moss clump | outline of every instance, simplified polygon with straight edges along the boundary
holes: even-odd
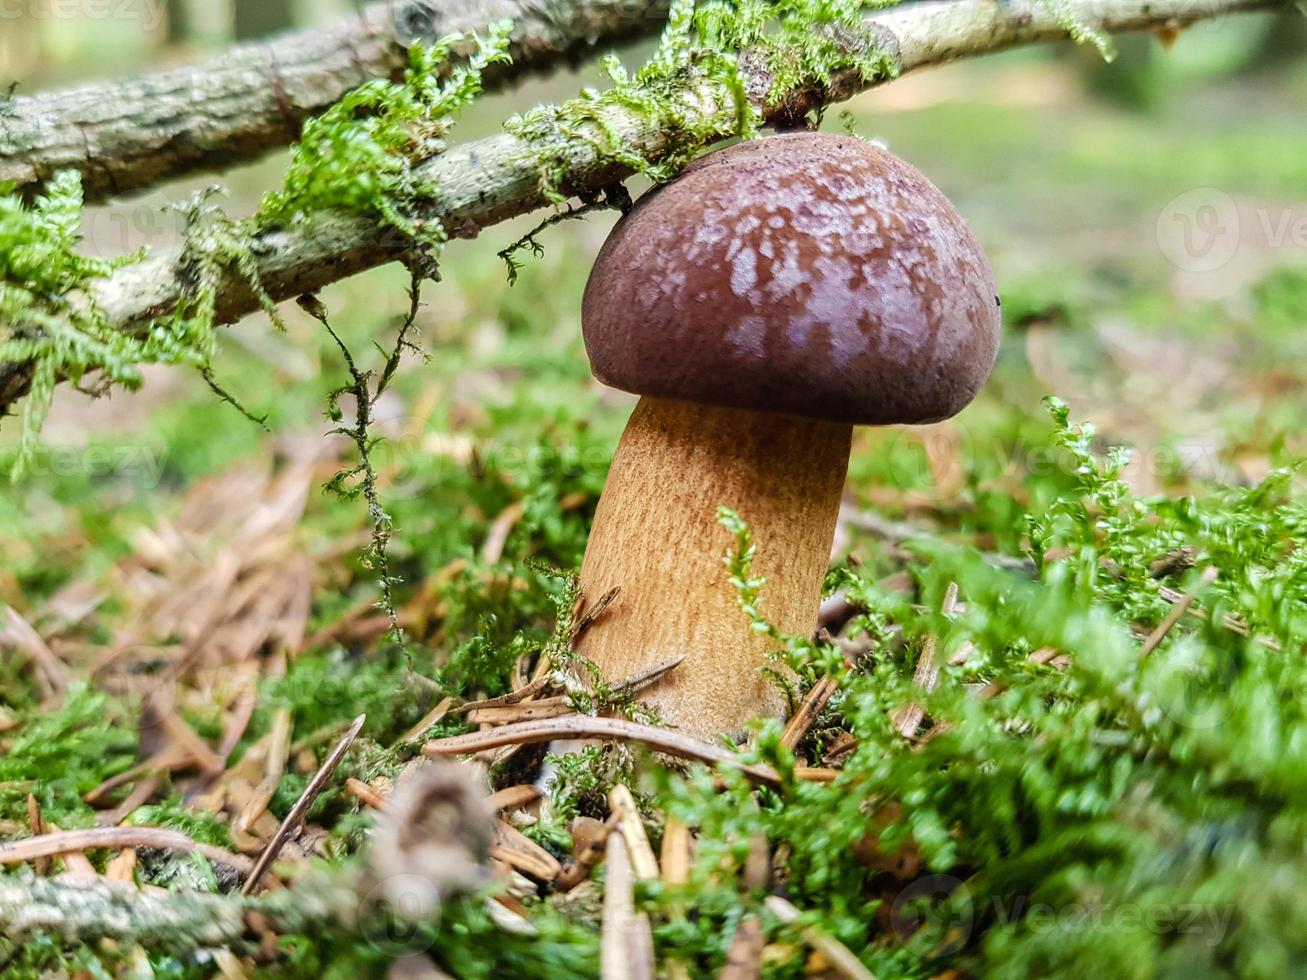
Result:
[[[440,152],[457,113],[471,103],[482,90],[481,74],[488,65],[507,61],[511,22],[501,21],[491,26],[487,37],[449,35],[430,45],[411,45],[410,64],[401,83],[378,79],[354,89],[320,116],[307,121],[300,139],[293,147],[282,190],[266,195],[254,220],[263,225],[291,222],[315,210],[336,209],[373,214],[418,245],[433,262],[446,238],[439,224],[422,223],[413,218],[419,202],[429,198],[437,190],[414,177],[414,163]],[[442,71],[455,47],[472,46],[467,62],[447,74]]]
[[[77,385],[92,374],[102,375],[94,381],[93,392],[115,383],[133,387],[140,384],[139,364],[155,361],[200,361],[198,352],[164,332],[142,340],[123,335],[109,326],[104,311],[94,300],[93,287],[117,269],[141,260],[142,252],[107,260],[78,255],[82,198],[80,176],[73,170],[57,174],[43,193],[28,205],[15,193],[0,193],[0,321],[6,325],[0,333],[0,364],[32,364],[30,385],[23,412],[21,446],[10,475],[20,477],[31,459],[57,383],[66,379]]]
[[[607,160],[655,181],[669,180],[701,151],[705,143],[725,138],[754,136],[767,110],[794,89],[824,87],[839,70],[855,70],[868,80],[889,76],[894,70],[890,58],[876,49],[862,28],[862,18],[878,5],[842,0],[751,0],[729,4],[674,0],[660,44],[654,54],[632,74],[612,55],[602,62],[612,85],[602,92],[591,89],[560,105],[540,107],[506,122],[505,129],[527,142],[538,159],[541,190],[558,205],[565,203],[568,168],[578,148],[587,146]],[[656,160],[644,154],[625,137],[620,123],[633,117],[661,136],[663,147]],[[746,52],[757,59],[772,82],[760,105],[750,98],[738,59]],[[714,107],[710,113],[702,110],[706,101]]]

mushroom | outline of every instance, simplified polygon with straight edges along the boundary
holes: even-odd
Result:
[[[750,718],[783,710],[783,692],[765,676],[769,639],[750,630],[722,564],[729,538],[715,515],[719,505],[731,506],[751,525],[757,547],[754,570],[766,578],[760,609],[779,630],[804,636],[814,630],[847,468],[853,426],[937,422],[968,405],[987,378],[995,362],[1000,322],[994,277],[984,252],[954,207],[917,169],[875,144],[850,136],[805,132],[770,136],[710,153],[646,196],[616,226],[599,254],[583,295],[583,334],[593,373],[600,382],[641,396],[622,436],[597,509],[580,576],[582,594],[593,599],[619,585],[616,601],[579,637],[576,648],[614,682],[684,653],[685,661],[641,695],[669,723],[698,736],[743,730]]]

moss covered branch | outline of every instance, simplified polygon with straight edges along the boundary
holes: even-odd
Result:
[[[516,121],[505,133],[455,146],[412,167],[407,184],[424,190],[409,203],[413,227],[436,227],[449,237],[474,237],[486,226],[562,202],[568,195],[589,198],[638,171],[660,177],[663,164],[679,162],[713,140],[747,131],[754,121],[791,125],[808,112],[914,69],[1027,44],[1061,40],[1094,32],[1115,33],[1163,26],[1173,28],[1212,17],[1283,6],[1284,0],[1082,0],[1056,4],[1027,0],[1001,4],[986,0],[917,3],[875,14],[854,30],[835,23],[813,43],[821,48],[818,60],[800,51],[791,59],[775,43],[744,48],[724,75],[722,58],[682,49],[675,64],[622,83],[605,96],[589,95]],[[215,323],[228,323],[258,309],[269,298],[280,300],[312,292],[362,270],[413,255],[414,237],[380,223],[374,213],[318,209],[258,232],[249,250],[255,268],[225,267],[207,287]],[[166,252],[118,269],[90,287],[96,309],[112,329],[138,336],[186,302],[192,284],[180,252]],[[8,409],[31,385],[31,364],[0,364],[0,413]]]
[[[562,4],[531,0],[454,0],[437,4],[426,0],[392,1],[367,5],[362,12],[326,27],[291,33],[268,42],[243,45],[204,62],[116,82],[85,85],[49,93],[15,97],[0,104],[0,182],[28,188],[68,168],[79,172],[88,202],[145,188],[160,181],[248,161],[297,139],[303,119],[323,111],[350,90],[375,77],[398,77],[409,64],[407,47],[414,39],[429,42],[448,34],[484,34],[497,20],[512,20],[514,27],[509,49],[513,62],[488,71],[486,83],[494,85],[573,62],[624,39],[656,33],[666,18],[666,0],[592,0]],[[465,59],[471,47],[450,59],[450,69]]]

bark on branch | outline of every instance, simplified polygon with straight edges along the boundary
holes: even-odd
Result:
[[[847,41],[865,45],[869,39],[890,56],[894,72],[868,80],[853,72],[840,73],[827,88],[795,91],[765,111],[769,122],[788,122],[817,105],[844,100],[866,88],[913,69],[1027,44],[1067,39],[1064,12],[1077,16],[1081,23],[1112,33],[1186,24],[1229,14],[1284,6],[1286,0],[1075,0],[1055,5],[1033,0],[946,0],[893,8],[866,20],[867,36]],[[593,194],[632,173],[588,141],[558,139],[557,145],[541,147],[505,133],[453,147],[419,166],[422,183],[438,189],[424,204],[419,218],[440,222],[453,235],[474,236],[486,226],[551,205],[540,183],[539,163],[542,150],[562,157],[567,178],[563,189],[572,194]],[[259,272],[265,289],[276,301],[297,296],[400,256],[400,243],[381,241],[377,221],[367,216],[320,212],[293,228],[264,231],[256,244]],[[96,295],[115,327],[136,333],[174,309],[184,289],[176,252],[163,252],[137,265],[125,267],[101,284]],[[614,105],[605,119],[606,128],[631,152],[655,161],[687,148],[689,126],[672,130],[658,127],[636,111]],[[687,78],[682,103],[684,116],[706,123],[722,118],[727,93],[708,78]],[[259,308],[241,274],[230,269],[218,287],[218,321],[231,322]],[[0,365],[0,414],[26,391],[30,369],[22,364]],[[757,57],[740,57],[751,97],[761,104],[772,83]]]
[[[227,947],[241,953],[256,947],[248,916],[257,911],[265,928],[283,931],[318,929],[331,922],[353,923],[361,913],[359,882],[346,875],[334,878],[318,874],[305,886],[273,893],[259,899],[182,890],[165,892],[142,891],[133,886],[95,878],[50,879],[28,873],[0,876],[0,936],[19,943],[39,933],[54,933],[73,943],[91,943],[105,938],[181,954],[205,947]]]
[[[658,31],[667,16],[667,0],[581,0],[575,3],[552,3],[547,0],[386,0],[327,27],[290,33],[267,42],[242,45],[208,61],[107,84],[102,82],[0,102],[0,182],[26,189],[64,168],[81,171],[86,200],[95,201],[147,187],[162,180],[245,162],[297,138],[304,118],[323,111],[349,90],[375,77],[397,77],[407,65],[407,44],[452,33],[484,32],[495,20],[512,20],[511,65],[494,65],[484,75],[489,86],[583,59],[597,48]]]

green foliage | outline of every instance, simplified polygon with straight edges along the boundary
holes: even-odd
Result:
[[[795,89],[824,87],[839,70],[854,70],[870,81],[893,73],[891,59],[874,48],[862,27],[862,17],[877,5],[849,0],[747,0],[731,3],[674,0],[658,49],[638,70],[631,74],[614,55],[603,60],[611,86],[602,92],[587,88],[578,97],[560,105],[539,107],[504,124],[506,129],[526,142],[539,160],[541,190],[560,207],[566,200],[565,178],[578,147],[588,147],[608,160],[657,182],[669,180],[702,150],[703,144],[724,138],[755,136],[766,110]],[[738,58],[747,52],[767,73],[772,83],[761,107],[750,101]],[[632,144],[626,133],[632,119],[662,135],[657,161]]]
[[[79,255],[82,198],[80,176],[73,170],[59,172],[28,208],[17,194],[0,195],[0,320],[9,325],[9,334],[0,334],[0,364],[30,365],[30,388],[24,404],[21,443],[10,475],[17,481],[30,466],[57,382],[67,380],[77,385],[89,380],[88,394],[101,396],[114,384],[136,389],[141,381],[141,364],[187,365],[198,369],[219,398],[236,404],[217,382],[209,365],[215,349],[214,325],[219,277],[226,266],[239,270],[274,323],[281,324],[272,302],[260,285],[247,227],[208,204],[209,193],[196,194],[186,209],[187,238],[179,262],[194,286],[171,315],[154,320],[142,336],[135,336],[110,324],[94,293],[95,286],[116,270],[142,261],[144,250],[109,260]]]
[[[378,78],[351,91],[320,116],[307,120],[299,142],[294,145],[282,190],[265,196],[256,219],[263,223],[289,223],[318,210],[342,210],[374,214],[387,225],[415,241],[434,259],[445,241],[445,231],[437,225],[421,224],[412,217],[417,203],[436,192],[416,175],[414,164],[441,151],[455,115],[482,91],[481,74],[489,65],[506,61],[511,22],[500,21],[491,26],[487,37],[449,35],[429,45],[413,44],[409,48],[410,64],[401,83]],[[446,72],[448,60],[455,49],[472,44],[466,63]]]
[[[1091,44],[1103,59],[1110,62],[1116,58],[1116,50],[1109,35],[1081,20],[1071,5],[1065,0],[1040,0],[1040,2],[1051,9],[1058,18],[1061,25],[1068,35],[1076,44]]]
[[[288,958],[284,966],[270,975],[348,980],[355,977],[383,975],[388,965],[403,954],[427,955],[445,971],[466,980],[486,980],[507,975],[532,980],[596,976],[598,971],[597,945],[592,934],[542,903],[532,908],[532,919],[538,930],[537,936],[520,936],[505,932],[489,918],[482,903],[470,899],[450,903],[443,908],[439,923],[421,924],[398,922],[362,935],[352,930],[332,930],[312,936],[287,936],[281,941]]]
[[[762,607],[766,578],[752,574],[756,549],[751,529],[738,513],[726,507],[718,507],[718,521],[735,536],[735,547],[723,556],[729,584],[737,592],[737,601],[748,622],[748,628],[774,642],[779,648],[768,652],[771,657],[785,666],[786,671],[771,670],[768,675],[789,695],[791,710],[797,702],[790,675],[795,674],[808,686],[826,673],[842,672],[842,656],[833,644],[813,642],[812,638],[782,633],[766,617]]]
[[[836,784],[793,786],[753,801],[744,781],[666,780],[660,795],[681,818],[700,827],[705,846],[694,883],[696,904],[706,887],[727,922],[731,903],[720,885],[722,865],[741,867],[752,833],[786,845],[786,890],[880,974],[929,977],[952,965],[982,975],[1158,976],[1190,969],[1274,977],[1307,957],[1295,903],[1283,889],[1307,860],[1295,835],[1304,818],[1307,715],[1302,661],[1288,654],[1307,641],[1307,586],[1300,547],[1307,511],[1289,492],[1288,473],[1276,473],[1258,486],[1198,500],[1138,499],[1119,480],[1123,454],[1096,455],[1092,428],[1070,423],[1065,405],[1053,400],[1053,442],[1069,453],[1077,487],[1028,519],[1039,575],[1034,580],[928,538],[914,544],[920,604],[881,589],[871,577],[846,569],[845,585],[871,611],[864,625],[883,640],[880,656],[868,671],[849,676],[837,706],[859,743]],[[1148,564],[1179,542],[1192,546],[1198,567],[1218,567],[1222,575],[1202,596],[1210,621],[1176,626],[1152,656],[1143,656],[1132,623],[1150,630],[1170,609]],[[944,667],[938,690],[926,697],[913,685],[916,637],[935,636],[943,660],[969,642],[974,648],[963,664]],[[719,921],[711,930],[670,923],[663,935],[715,965],[721,957]],[[892,711],[916,699],[941,727],[913,745],[890,722]],[[935,611],[949,582],[959,584],[966,611],[946,617]],[[733,567],[742,595],[756,596],[758,584],[741,560]],[[1040,647],[1066,652],[1065,668],[1029,658]],[[910,855],[922,870],[900,877],[888,870]],[[886,639],[875,623],[900,623],[903,640]],[[762,739],[759,758],[782,752]],[[752,542],[739,538],[739,554],[747,560]],[[1246,624],[1253,640],[1221,621]],[[914,914],[911,902],[935,896]]]
[[[111,382],[133,387],[140,384],[139,364],[152,361],[202,363],[198,355],[164,331],[143,341],[128,337],[111,328],[92,291],[95,284],[121,267],[141,260],[141,252],[109,261],[78,254],[82,197],[80,178],[75,171],[62,171],[29,206],[15,193],[0,194],[0,322],[6,325],[0,336],[0,364],[32,364],[30,389],[23,409],[22,442],[11,475],[16,479],[22,475],[33,454],[58,381],[66,379],[77,384],[96,371],[102,375],[93,391],[100,391]]]
[[[81,797],[106,779],[134,763],[138,737],[121,723],[122,717],[105,695],[94,692],[79,684],[68,691],[58,709],[52,710],[30,704],[21,717],[24,722],[17,737],[0,754],[0,819],[26,823],[26,799],[29,793],[37,798],[45,818],[65,829],[93,824],[94,811]],[[58,772],[58,780],[48,778]]]

